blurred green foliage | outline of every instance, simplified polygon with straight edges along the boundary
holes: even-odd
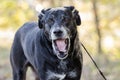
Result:
[[[13,29],[18,27],[22,25],[21,24],[25,23],[26,21],[34,19],[34,14],[35,14],[33,10],[30,9],[29,5],[25,2],[21,0],[22,1],[16,0],[0,0],[0,28],[4,29],[9,28],[13,28]]]

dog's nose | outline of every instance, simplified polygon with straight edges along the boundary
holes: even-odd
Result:
[[[59,30],[55,30],[53,33],[57,36],[61,36],[63,33],[63,31]]]

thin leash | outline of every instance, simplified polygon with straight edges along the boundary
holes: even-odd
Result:
[[[94,60],[90,54],[82,43],[81,44],[82,46],[92,61],[101,75],[104,79],[105,80],[107,80],[103,73],[99,68]]]

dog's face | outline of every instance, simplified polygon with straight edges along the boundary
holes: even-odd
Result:
[[[75,34],[76,34],[77,30],[76,26],[81,24],[80,16],[78,15],[78,11],[73,8],[75,7],[71,6],[69,7],[65,7],[55,8],[51,8],[46,10],[42,10],[39,16],[39,20],[38,23],[40,28],[43,28],[45,33],[50,40],[51,40],[53,49],[54,50],[54,54],[60,59],[64,59],[67,58],[71,43],[70,45],[70,42],[71,40]]]

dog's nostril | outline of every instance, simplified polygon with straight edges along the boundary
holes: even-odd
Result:
[[[58,36],[62,34],[64,32],[60,30],[56,30],[55,32],[54,30],[54,34]]]

